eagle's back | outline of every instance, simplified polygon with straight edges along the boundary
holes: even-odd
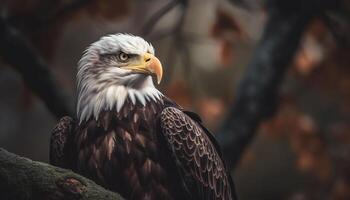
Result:
[[[157,134],[157,119],[168,102],[156,103],[152,101],[144,105],[134,104],[127,100],[120,112],[112,111],[107,111],[100,114],[98,120],[91,119],[79,126],[75,138],[77,157],[77,161],[75,170],[85,176],[89,177],[98,183],[110,189],[119,193],[128,199],[185,199],[182,195],[186,193],[181,190],[179,177],[176,172],[177,170],[166,145]]]

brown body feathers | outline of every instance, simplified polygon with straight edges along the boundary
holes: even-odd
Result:
[[[97,120],[92,118],[78,125],[69,117],[62,118],[53,131],[51,139],[50,160],[51,164],[71,169],[91,179],[109,189],[118,192],[127,199],[135,200],[176,199],[206,199],[210,200],[219,199],[228,200],[235,199],[235,193],[231,177],[227,172],[217,145],[210,132],[203,127],[198,116],[192,113],[184,111],[165,97],[160,102],[149,101],[145,106],[139,104],[133,105],[130,100],[127,100],[120,111],[102,111]]]

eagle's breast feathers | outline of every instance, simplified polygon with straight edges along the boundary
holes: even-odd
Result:
[[[134,199],[142,199],[143,196],[151,197],[151,199],[171,199],[172,195],[169,185],[172,175],[167,174],[167,167],[165,161],[166,157],[161,149],[163,148],[159,141],[156,130],[158,113],[162,111],[163,103],[148,102],[144,107],[141,103],[133,104],[128,98],[119,112],[113,111],[105,111],[100,114],[97,120],[93,118],[81,124],[77,132],[75,139],[78,155],[76,170],[94,180],[98,180],[98,183],[112,190],[117,191],[124,196],[131,197]]]
[[[96,121],[93,117],[77,126],[73,138],[75,146],[68,146],[70,154],[76,152],[75,161],[70,168],[94,180],[98,183],[131,199],[141,199],[142,195],[155,199],[233,199],[231,178],[227,172],[218,150],[206,130],[203,130],[198,117],[185,114],[181,109],[165,96],[162,101],[156,102],[150,101],[144,107],[141,103],[133,104],[129,98],[119,112],[113,111],[103,111]],[[66,135],[72,128],[73,123],[68,123],[66,117],[55,129],[53,137],[57,138],[59,130],[64,130],[61,134]],[[54,152],[50,156],[56,159]],[[64,151],[58,151],[59,155]]]

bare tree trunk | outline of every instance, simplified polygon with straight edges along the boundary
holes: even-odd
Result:
[[[57,83],[52,74],[47,64],[43,60],[39,54],[25,36],[23,35],[8,23],[4,18],[0,17],[0,54],[3,59],[19,72],[27,86],[43,101],[51,112],[58,118],[66,115],[73,116],[72,105],[71,107],[73,101],[69,101],[66,94],[62,90],[62,88],[58,87]]]
[[[223,154],[228,166],[233,169],[241,157],[244,150],[250,143],[255,134],[258,127],[262,120],[272,116],[277,107],[278,91],[290,63],[299,45],[302,35],[310,21],[322,11],[332,1],[322,0],[316,0],[304,1],[300,0],[294,1],[287,1],[269,0],[266,4],[268,16],[263,35],[253,55],[251,63],[247,67],[245,74],[238,88],[235,101],[217,137],[218,141],[222,148]]]

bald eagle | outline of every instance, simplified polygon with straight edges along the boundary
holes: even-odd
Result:
[[[78,64],[77,83],[78,94],[77,105],[77,118],[63,117],[52,131],[50,146],[50,163],[57,166],[67,168],[90,178],[99,184],[131,200],[202,199],[212,200],[216,199],[229,200],[236,199],[232,180],[225,166],[218,146],[213,136],[202,124],[200,117],[194,113],[185,110],[168,98],[154,87],[152,76],[160,83],[162,76],[162,65],[155,55],[153,46],[140,37],[127,34],[114,34],[102,38],[88,47]]]

